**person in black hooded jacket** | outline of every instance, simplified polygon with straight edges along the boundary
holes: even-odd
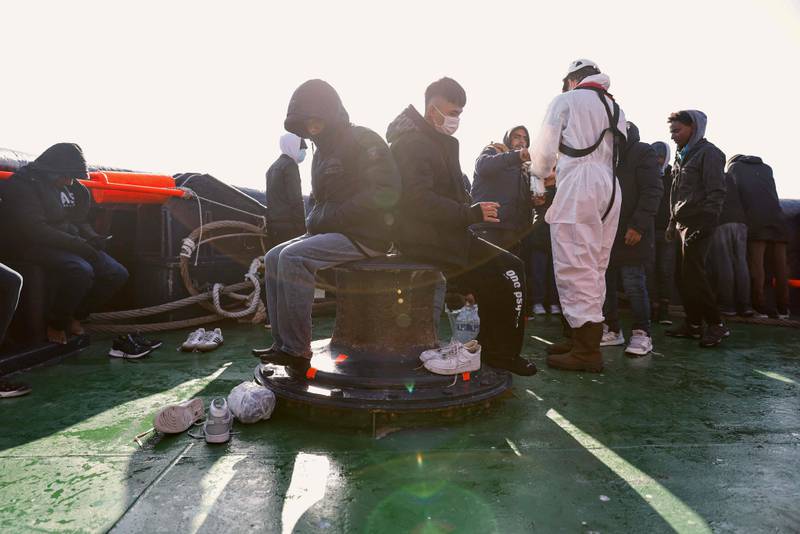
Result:
[[[314,205],[306,220],[307,234],[273,247],[265,256],[266,288],[274,345],[267,349],[255,349],[254,353],[265,361],[288,365],[299,373],[308,368],[311,355],[311,317],[316,271],[344,263],[385,254],[390,249],[395,218],[394,211],[400,195],[400,178],[387,146],[380,136],[369,129],[351,124],[348,114],[334,88],[322,80],[309,80],[296,89],[290,100],[284,126],[286,130],[302,138],[310,138],[316,147],[312,163],[312,193]]]
[[[512,128],[504,134],[503,143],[493,143],[484,148],[476,161],[471,193],[473,200],[477,202],[489,201],[499,203],[498,213],[499,223],[480,222],[473,226],[477,235],[496,245],[520,256],[520,239],[530,231],[532,220],[532,213],[529,172],[524,163],[530,160],[528,149],[530,145],[530,136],[526,127],[521,125]]]
[[[128,277],[128,271],[104,251],[106,238],[97,234],[92,228],[87,219],[91,203],[91,194],[77,179],[87,177],[87,168],[81,147],[71,143],[59,143],[50,147],[34,161],[14,173],[4,186],[2,228],[4,236],[4,254],[10,258],[42,265],[50,278],[56,281],[57,291],[48,315],[48,339],[53,342],[66,343],[68,333],[83,334],[80,321],[99,308],[124,285]]]
[[[632,336],[625,353],[634,356],[643,356],[652,351],[653,347],[650,331],[650,302],[646,283],[645,266],[654,255],[654,219],[663,193],[663,189],[656,152],[649,144],[641,142],[639,131],[634,123],[628,121],[626,143],[617,172],[622,194],[622,201],[616,237],[612,248],[609,267],[606,273],[606,296],[604,306],[605,323],[607,327],[600,346],[619,345],[625,342],[619,325],[617,294],[617,278],[621,277],[625,293],[629,300],[633,317]]]
[[[482,347],[481,357],[485,363],[523,375],[533,375],[536,371],[535,365],[520,356],[525,328],[525,285],[524,266],[519,258],[472,234],[469,226],[480,222],[499,223],[497,202],[483,202],[474,204],[464,187],[459,158],[459,142],[453,137],[467,98],[464,89],[453,79],[443,78],[429,85],[425,93],[425,116],[421,115],[412,105],[406,108],[388,127],[386,136],[401,175],[403,185],[400,207],[401,220],[398,229],[397,244],[402,253],[440,266],[444,271],[449,285],[460,288],[462,293],[474,295],[479,306],[480,328],[478,340]]]

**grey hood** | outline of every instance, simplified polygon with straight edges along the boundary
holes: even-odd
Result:
[[[660,170],[662,176],[663,176],[666,168],[669,164],[671,156],[671,149],[669,145],[664,142],[658,141],[651,144],[657,155],[664,157],[664,162]]]
[[[705,137],[707,122],[707,116],[704,112],[697,110],[686,110],[692,119],[694,127],[694,131],[686,146],[682,151],[685,153],[689,151],[693,147],[702,139]]]

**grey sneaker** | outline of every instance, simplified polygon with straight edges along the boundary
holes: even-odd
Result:
[[[609,330],[608,326],[604,324],[603,327],[603,335],[601,339],[600,345],[601,347],[614,346],[620,346],[625,344],[625,340],[624,336],[621,331],[619,332],[614,332]]]
[[[212,400],[208,412],[208,416],[203,427],[204,436],[207,443],[224,443],[229,441],[233,422],[233,416],[224,397],[219,397]]]
[[[457,352],[463,348],[472,351],[476,349],[480,350],[480,346],[476,340],[472,340],[466,343],[455,341],[437,349],[430,349],[422,352],[419,358],[421,362],[425,363],[431,360],[449,358],[457,354]]]
[[[168,405],[161,409],[157,414],[154,421],[154,427],[160,432],[167,434],[174,434],[183,432],[188,429],[196,422],[202,418],[204,414],[204,407],[202,399],[198,398],[194,398],[178,404]]]
[[[535,303],[532,308],[532,311],[534,315],[545,315],[547,312],[544,306],[540,303]]]
[[[630,341],[625,351],[626,354],[637,356],[643,356],[649,354],[653,349],[652,339],[644,330],[633,330]]]
[[[196,350],[199,344],[202,342],[206,332],[204,328],[200,328],[190,333],[186,340],[181,346],[181,350],[190,352]]]
[[[206,352],[214,350],[223,344],[224,340],[220,328],[216,328],[213,330],[206,331],[201,341],[197,345],[197,350],[204,352]]]

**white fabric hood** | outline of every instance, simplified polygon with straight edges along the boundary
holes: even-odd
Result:
[[[293,133],[286,133],[280,137],[279,145],[282,153],[289,156],[297,163],[299,163],[299,156],[301,148],[301,138]]]

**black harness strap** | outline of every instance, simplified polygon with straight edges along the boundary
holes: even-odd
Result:
[[[605,97],[607,92],[599,88],[590,86],[580,86],[575,89],[582,89],[594,91],[598,96],[606,111],[609,121],[609,127],[605,128],[600,134],[597,140],[592,146],[581,149],[577,149],[567,146],[563,142],[559,144],[559,151],[570,157],[577,158],[586,156],[594,152],[600,145],[604,139],[606,133],[611,131],[613,142],[612,171],[612,195],[609,204],[600,220],[604,222],[614,205],[616,194],[616,175],[615,171],[619,161],[620,149],[619,151],[620,138],[624,136],[617,126],[620,116],[620,109],[618,104],[612,98],[613,106],[613,111],[610,109]]]

